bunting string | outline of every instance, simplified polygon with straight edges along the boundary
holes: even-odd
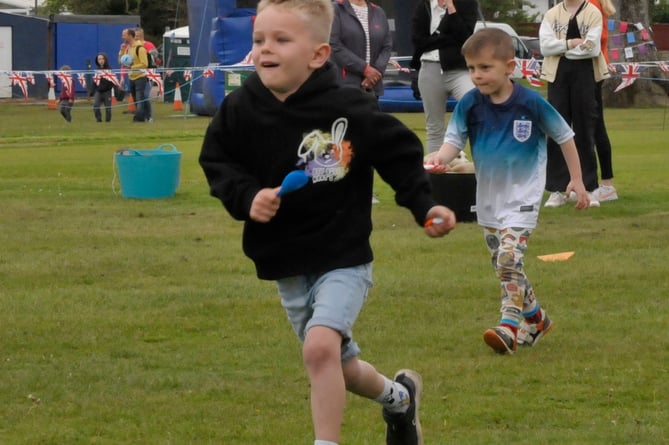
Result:
[[[97,85],[103,78],[111,81],[116,88],[124,89],[127,79],[128,70],[124,69],[117,70],[106,70],[34,71],[30,70],[8,71],[0,71],[0,76],[6,75],[12,86],[17,86],[26,100],[29,96],[29,85],[37,85],[42,82],[46,83],[49,88],[56,87],[56,79],[70,88],[74,88],[75,80],[82,88],[86,89],[89,81]],[[246,64],[237,64],[233,65],[211,65],[204,67],[161,68],[141,70],[158,88],[158,92],[160,96],[174,91],[165,91],[164,86],[167,79],[173,78],[178,80],[181,86],[186,86],[201,78],[209,78],[215,76],[219,72],[245,70],[253,70],[254,66]],[[621,80],[615,91],[617,92],[631,85],[639,79],[665,82],[669,80],[669,61],[620,62],[610,61],[609,68],[612,78]],[[512,77],[526,79],[531,86],[540,88],[546,85],[540,79],[541,61],[533,59],[516,59],[516,67]],[[388,72],[408,73],[412,71],[402,65],[401,61],[406,61],[407,57],[393,57],[389,63]],[[661,77],[644,75],[655,68]]]

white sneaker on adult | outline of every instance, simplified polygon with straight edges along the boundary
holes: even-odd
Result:
[[[548,199],[547,200],[544,205],[544,207],[559,207],[565,204],[566,200],[562,193],[558,192],[551,192]]]
[[[600,202],[613,201],[618,199],[617,190],[612,186],[602,185],[596,189],[593,193],[597,198]]]

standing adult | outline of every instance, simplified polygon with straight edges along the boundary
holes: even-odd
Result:
[[[613,177],[612,156],[612,151],[611,144],[605,124],[603,112],[602,87],[604,80],[596,82],[596,86],[595,96],[597,104],[597,118],[595,126],[594,141],[597,158],[599,165],[601,182],[599,187],[595,190],[594,195],[600,202],[618,200],[617,192],[612,182]],[[611,1],[612,0],[588,0],[594,5],[598,7],[603,18],[601,41],[601,50],[607,64],[609,64],[608,45],[608,34],[607,17],[615,14],[616,10]]]
[[[123,44],[119,53],[119,63],[123,54],[129,54],[132,58],[132,62],[129,68],[128,76],[130,84],[130,92],[134,99],[136,104],[136,111],[134,115],[133,122],[143,122],[147,121],[147,106],[150,114],[150,109],[149,98],[146,94],[146,90],[148,79],[145,72],[148,67],[148,53],[141,43],[136,38],[136,34],[134,29],[123,29],[122,34]]]
[[[594,134],[597,115],[595,94],[597,82],[609,77],[608,68],[601,51],[602,15],[597,7],[585,0],[564,0],[549,10],[544,16],[539,32],[541,51],[544,56],[541,78],[548,82],[547,92],[548,100],[573,128],[581,165],[583,182],[590,195],[590,207],[596,207],[600,205],[593,192],[598,188],[597,162],[594,150]],[[551,193],[545,204],[546,207],[557,207],[565,204],[567,198],[562,194],[569,182],[569,173],[559,147],[553,139],[548,140],[546,190]]]
[[[421,0],[415,10],[412,22],[412,41],[415,49],[410,66],[418,71],[418,87],[422,99],[426,122],[426,143],[428,152],[435,152],[441,147],[446,129],[445,121],[446,103],[449,96],[459,100],[474,87],[461,52],[461,48],[465,41],[473,34],[478,15],[479,6],[477,0]]]
[[[145,40],[144,29],[139,27],[135,29],[136,36],[136,40],[140,42],[147,52],[147,58],[151,58],[157,63],[159,58],[158,55],[158,51],[155,45],[151,41]],[[152,83],[149,79],[146,84],[145,91],[145,96],[150,100],[147,100],[145,109],[146,113],[146,121],[153,122],[152,112],[151,97]]]
[[[343,84],[357,87],[374,94],[377,98],[383,94],[384,90],[382,81],[392,50],[392,40],[387,18],[383,9],[379,6],[366,0],[335,0],[334,5],[334,19],[331,32],[330,43],[332,50],[331,60],[337,65],[339,78]]]
[[[96,82],[93,82],[92,87],[93,88],[92,93],[94,100],[93,110],[95,118],[97,122],[102,122],[102,117],[101,106],[104,105],[105,111],[105,122],[110,122],[112,117],[111,102],[111,96],[114,85],[112,81],[101,75],[100,70],[111,70],[107,55],[101,52],[96,55],[95,61],[98,72]]]

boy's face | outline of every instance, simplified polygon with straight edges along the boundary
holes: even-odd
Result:
[[[296,13],[285,8],[276,6],[269,6],[262,10],[257,16],[254,23],[252,57],[257,72],[263,84],[280,100],[284,100],[298,89],[306,81],[313,71],[323,65],[327,60],[330,54],[330,46],[326,43],[318,42],[306,24],[303,18]]]
[[[466,63],[472,80],[476,87],[482,94],[494,97],[498,95],[504,94],[505,90],[511,83],[509,77],[513,72],[515,67],[515,59],[511,59],[505,62],[493,57],[494,48],[483,48],[478,54],[465,56]]]

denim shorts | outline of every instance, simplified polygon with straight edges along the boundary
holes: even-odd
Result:
[[[360,354],[360,350],[352,337],[352,327],[358,316],[372,286],[372,264],[368,263],[358,266],[336,269],[325,273],[303,275],[277,280],[277,286],[281,301],[294,330],[300,341],[304,342],[307,331],[314,326],[323,326],[328,327],[340,333],[342,337],[342,363]]]

